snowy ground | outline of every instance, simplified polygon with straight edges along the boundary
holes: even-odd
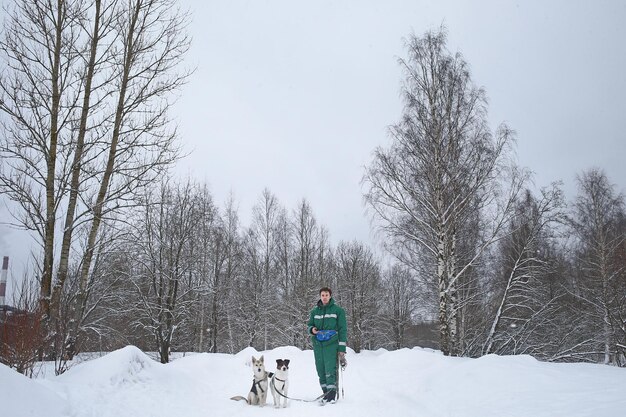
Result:
[[[15,417],[25,416],[42,417],[130,417],[285,416],[319,417],[320,413],[347,416],[492,417],[619,417],[626,416],[626,370],[608,366],[584,364],[553,364],[539,362],[528,356],[502,357],[491,355],[479,359],[449,358],[435,352],[418,348],[395,351],[368,351],[357,354],[349,350],[348,367],[344,373],[345,398],[322,409],[315,403],[292,401],[287,409],[273,409],[271,394],[266,407],[260,408],[229,400],[234,395],[246,396],[251,384],[250,356],[258,352],[249,348],[235,355],[221,354],[192,354],[163,365],[153,360],[136,348],[130,346],[99,358],[78,364],[61,376],[44,375],[33,381],[0,364],[0,415]],[[319,395],[312,351],[302,351],[293,347],[284,347],[262,352],[270,371],[275,367],[275,359],[290,358],[290,396],[305,399],[313,399]]]

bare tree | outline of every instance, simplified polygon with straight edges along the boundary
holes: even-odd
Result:
[[[290,220],[286,210],[283,208],[279,214],[276,231],[277,245],[276,265],[277,279],[278,280],[276,289],[281,302],[284,314],[281,314],[278,318],[278,324],[281,330],[280,335],[281,344],[298,346],[299,340],[298,334],[302,330],[300,321],[299,323],[300,312],[294,299],[295,295],[296,273],[294,268],[296,264],[294,254],[295,248],[294,225]]]
[[[189,313],[196,310],[197,298],[192,296],[193,292],[202,290],[197,280],[190,281],[185,279],[194,268],[195,259],[191,258],[190,253],[195,228],[199,220],[195,196],[196,186],[190,182],[182,184],[170,184],[164,181],[157,194],[150,193],[146,195],[142,210],[138,214],[129,237],[128,250],[133,254],[131,275],[129,279],[135,287],[133,318],[133,327],[138,328],[145,327],[151,333],[162,363],[167,363],[175,333],[186,321],[190,320]]]
[[[348,320],[348,333],[351,347],[358,353],[363,349],[371,349],[373,340],[376,333],[380,329],[379,310],[379,295],[381,291],[380,270],[372,252],[361,243],[355,241],[350,243],[340,242],[336,251],[337,273],[337,298],[345,309]]]
[[[395,264],[383,273],[382,288],[384,296],[384,303],[381,307],[381,313],[383,313],[385,318],[385,324],[390,342],[390,347],[394,349],[399,349],[407,346],[406,332],[413,321],[413,317],[418,308],[418,302],[419,298],[418,293],[419,286],[409,269],[398,264]]]
[[[194,219],[195,225],[185,246],[184,255],[185,262],[190,264],[180,284],[181,288],[193,289],[185,293],[185,297],[179,301],[187,310],[182,313],[180,323],[177,328],[177,337],[172,340],[171,348],[184,351],[206,351],[209,344],[213,341],[210,322],[213,313],[214,291],[214,286],[219,285],[221,278],[221,266],[223,262],[223,257],[221,246],[220,220],[211,195],[206,185],[192,184],[190,205],[192,209],[187,215]]]
[[[618,365],[624,367],[626,366],[626,273],[622,273],[615,283],[615,288],[621,288],[623,296],[618,298],[614,320],[616,339],[616,351],[615,360]],[[622,271],[626,271],[626,237],[617,248],[615,260],[617,269]],[[626,213],[622,213],[618,222],[618,228],[624,235],[626,232]]]
[[[416,254],[422,249],[431,257],[438,288],[439,305],[438,312],[441,350],[447,355],[460,354],[458,335],[459,319],[459,284],[469,269],[476,264],[487,248],[498,239],[510,216],[513,201],[520,191],[525,175],[507,165],[507,156],[512,140],[512,131],[502,124],[494,134],[488,129],[485,91],[472,85],[468,66],[459,53],[453,55],[446,50],[446,35],[443,29],[437,32],[429,32],[420,38],[413,36],[407,42],[409,58],[399,61],[405,72],[404,97],[404,112],[401,122],[390,128],[392,143],[388,149],[378,148],[365,174],[366,201],[382,224],[382,230],[398,245]],[[467,254],[459,255],[459,235],[476,210],[483,214],[485,227],[478,241]],[[501,179],[508,177],[511,181],[508,188],[503,188]]]
[[[208,335],[208,352],[217,352],[218,336],[218,328],[220,313],[220,300],[222,296],[225,264],[228,252],[228,236],[207,188],[203,186],[198,196],[198,222],[196,226],[197,241],[194,247],[195,251],[191,257],[199,261],[197,272],[199,280],[206,284],[206,291],[199,294],[201,298],[201,310],[198,315],[200,320],[198,332],[198,351],[204,351],[203,344],[203,335],[205,331],[205,326],[204,322],[206,301],[208,300],[208,322],[206,327]]]
[[[119,260],[119,253],[123,251],[122,246],[124,230],[116,228],[123,222],[115,222],[111,221],[104,225],[98,240],[92,270],[86,283],[80,284],[80,264],[78,260],[68,265],[67,277],[64,284],[65,289],[57,303],[58,308],[57,312],[58,316],[56,332],[66,338],[59,355],[53,355],[56,365],[57,374],[65,371],[68,367],[68,361],[72,360],[75,354],[82,351],[83,345],[88,342],[89,336],[96,337],[101,341],[103,336],[111,334],[112,330],[107,323],[106,316],[116,311],[110,311],[107,307],[113,294],[110,289],[116,287],[123,278],[112,265]],[[84,285],[82,291],[79,285]]]
[[[488,333],[483,345],[483,353],[518,354],[522,353],[540,355],[548,353],[547,343],[551,338],[542,332],[549,329],[554,333],[554,329],[551,324],[559,307],[558,301],[562,291],[552,291],[547,278],[553,266],[547,254],[552,236],[552,229],[556,224],[564,222],[564,204],[561,190],[556,184],[550,189],[543,189],[541,199],[536,200],[528,190],[523,199],[517,204],[515,216],[510,225],[510,234],[500,242],[500,258],[499,269],[496,273],[497,279],[491,293],[490,301],[494,306]]]
[[[55,233],[61,204],[68,191],[70,168],[69,156],[73,145],[75,124],[81,88],[79,44],[81,40],[80,14],[84,4],[80,2],[23,0],[14,3],[8,11],[0,47],[1,60],[7,63],[0,75],[0,111],[7,117],[2,119],[3,134],[0,143],[0,155],[4,161],[0,175],[0,186],[9,198],[16,203],[13,215],[18,226],[34,232],[42,249],[41,271],[37,271],[41,281],[41,303],[44,316],[49,314],[50,300],[54,262]]]
[[[289,299],[284,300],[288,310],[292,316],[294,333],[293,335],[294,341],[293,345],[302,348],[306,347],[306,324],[307,316],[318,296],[318,291],[321,284],[320,277],[316,275],[316,266],[320,245],[320,228],[309,203],[304,198],[292,214],[293,245],[292,260],[293,288]]]
[[[0,76],[0,112],[7,116],[2,122],[3,138],[0,142],[0,155],[4,160],[0,176],[0,187],[16,204],[13,214],[17,225],[35,233],[42,249],[40,277],[41,286],[40,307],[50,323],[49,336],[54,342],[53,351],[59,356],[74,343],[87,297],[89,283],[98,249],[102,225],[134,201],[133,196],[139,189],[155,180],[178,156],[174,129],[169,127],[168,112],[175,90],[183,84],[189,73],[176,70],[190,44],[184,30],[189,18],[177,8],[174,0],[135,0],[128,2],[113,0],[59,0],[53,3],[34,0],[19,0],[10,11],[0,45],[0,54],[7,65]],[[66,336],[59,334],[60,304],[72,262],[80,266],[74,302]],[[57,221],[65,217],[64,225]]]
[[[268,339],[276,331],[270,318],[277,315],[281,308],[277,305],[276,289],[278,279],[276,269],[278,249],[278,225],[281,208],[276,197],[266,188],[262,193],[257,203],[253,208],[253,217],[251,228],[259,249],[263,299],[260,310],[258,325],[262,331],[263,349],[268,349]]]
[[[147,343],[152,334],[136,328],[130,333],[128,323],[135,319],[135,288],[131,282],[132,270],[136,269],[132,254],[127,243],[130,239],[124,235],[105,240],[94,262],[94,269],[88,285],[88,298],[82,320],[77,326],[80,332],[79,336],[71,345],[76,344],[76,351],[97,351],[104,352],[118,349],[129,344],[135,345],[143,349],[154,349],[152,343]],[[66,294],[76,294],[77,290],[79,274],[79,266],[71,266],[68,280]],[[128,233],[128,229],[124,228],[120,230],[110,231],[106,234],[117,233]]]
[[[219,323],[223,323],[225,328],[216,328],[217,331],[222,334],[228,348],[227,352],[234,353],[237,351],[233,331],[233,318],[231,312],[235,310],[235,301],[233,296],[235,283],[240,273],[242,261],[242,245],[240,233],[240,226],[238,213],[234,198],[232,194],[227,201],[224,209],[223,220],[223,226],[225,249],[225,254],[224,285],[221,294],[222,298],[223,320]]]
[[[175,70],[189,46],[189,40],[184,33],[188,15],[178,12],[172,0],[133,0],[118,16],[116,30],[121,41],[121,58],[115,63],[119,71],[117,81],[113,83],[117,96],[112,128],[103,152],[106,157],[97,176],[100,184],[97,195],[87,204],[94,220],[90,224],[85,250],[82,257],[77,305],[82,306],[99,230],[104,216],[135,193],[137,188],[154,182],[178,156],[178,149],[175,143],[175,133],[168,125],[167,112],[171,104],[171,94],[185,82],[188,73],[178,74]],[[76,316],[83,315],[80,309]]]
[[[232,314],[243,342],[243,347],[251,346],[261,350],[264,342],[262,329],[265,324],[261,322],[266,306],[264,302],[267,296],[263,279],[263,254],[257,244],[258,239],[253,229],[246,229],[242,243],[242,267],[240,278],[236,282],[233,295],[236,309]]]
[[[577,301],[576,313],[584,323],[584,338],[579,345],[586,357],[601,356],[604,363],[617,363],[620,350],[617,345],[623,324],[623,309],[626,290],[624,286],[624,277],[626,270],[620,258],[626,236],[624,225],[624,197],[616,194],[603,171],[593,169],[583,173],[578,179],[579,193],[575,201],[572,222],[573,230],[577,238],[575,279],[573,291]]]

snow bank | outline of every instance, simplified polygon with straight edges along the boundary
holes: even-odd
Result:
[[[0,415],[9,417],[18,416],[30,416],[34,417],[51,416],[62,416],[67,415],[67,410],[66,403],[63,398],[56,393],[42,385],[39,381],[30,379],[8,367],[0,363]]]
[[[61,376],[37,380],[30,380],[0,365],[0,404],[4,405],[1,416],[90,417],[136,417],[279,416],[318,417],[321,412],[349,416],[484,417],[622,417],[626,408],[626,370],[602,365],[542,363],[528,356],[504,357],[489,355],[479,359],[444,357],[440,352],[418,348],[411,349],[366,351],[356,354],[348,348],[348,367],[344,374],[345,398],[323,410],[315,402],[291,401],[289,408],[277,410],[272,407],[271,394],[266,408],[254,407],[228,399],[235,395],[246,396],[252,381],[251,356],[264,356],[267,370],[275,370],[276,359],[291,359],[289,396],[310,401],[320,394],[312,351],[287,347],[261,352],[248,348],[236,354],[190,354],[164,365],[153,360],[136,348],[129,346],[100,358],[80,363]]]
[[[623,398],[626,391],[626,370],[599,365],[543,363],[527,355],[513,356],[488,355],[477,359],[461,361],[455,367],[448,367],[434,376],[423,392],[433,405],[440,404],[439,410],[445,415],[463,415],[489,417],[518,416],[551,417],[560,416],[616,417],[626,415],[626,402]]]
[[[108,386],[121,387],[145,382],[150,376],[152,371],[160,365],[145,354],[139,349],[134,346],[128,346],[110,353],[105,356],[89,361],[83,362],[73,367],[57,378],[65,383],[67,381],[84,385],[99,386]]]

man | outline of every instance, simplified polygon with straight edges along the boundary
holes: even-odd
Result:
[[[326,403],[335,401],[337,394],[337,359],[344,366],[346,362],[345,358],[347,334],[347,328],[345,312],[331,297],[332,293],[331,288],[325,287],[319,290],[320,299],[311,312],[308,324],[308,329],[311,336],[319,382],[324,394],[322,402]]]

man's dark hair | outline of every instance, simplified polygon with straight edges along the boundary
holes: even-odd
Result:
[[[319,294],[321,294],[323,292],[328,292],[332,297],[332,290],[328,287],[323,287],[319,290]]]

